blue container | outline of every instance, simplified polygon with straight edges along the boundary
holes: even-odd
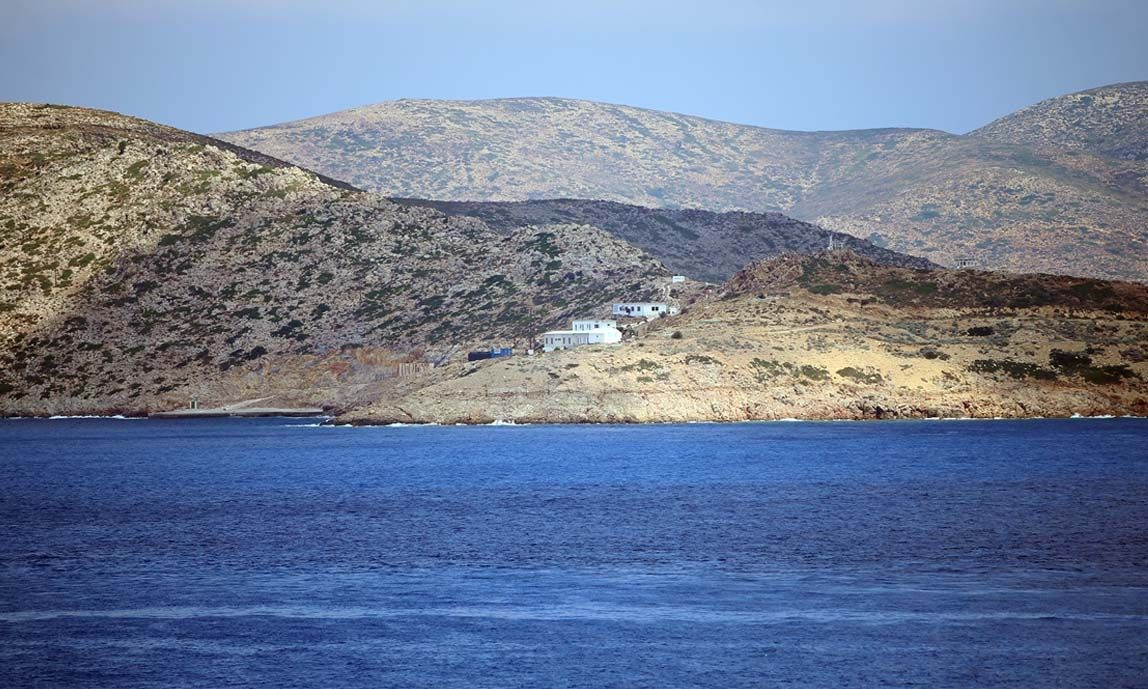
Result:
[[[494,348],[490,350],[490,355],[492,358],[507,357],[513,355],[513,348]]]

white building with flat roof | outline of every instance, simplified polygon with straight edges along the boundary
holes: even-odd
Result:
[[[571,329],[575,331],[589,331],[607,328],[616,328],[618,323],[614,320],[601,320],[582,319],[572,321],[572,325]]]
[[[637,303],[617,303],[613,304],[612,315],[619,316],[651,319],[669,315],[673,315],[678,313],[678,308],[664,303],[654,303],[641,302]]]
[[[540,336],[543,353],[586,345],[601,344],[611,344],[621,342],[622,336],[620,331],[615,326],[617,322],[606,320],[587,320],[573,320],[571,330],[563,330],[547,331]]]

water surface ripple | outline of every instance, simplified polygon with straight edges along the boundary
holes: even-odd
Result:
[[[1138,419],[549,427],[320,428],[268,420],[72,420],[0,420],[0,687],[763,687],[1148,687],[1148,421]]]

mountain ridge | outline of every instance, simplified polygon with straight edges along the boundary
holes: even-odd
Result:
[[[519,201],[552,198],[583,198],[666,208],[695,208],[716,211],[779,212],[835,230],[884,243],[890,248],[952,266],[959,258],[973,257],[981,267],[1146,280],[1148,267],[1139,257],[1148,252],[1148,163],[1118,159],[1087,151],[1037,150],[983,130],[963,135],[920,128],[887,128],[822,132],[788,131],[576,99],[522,98],[475,101],[390,101],[274,126],[221,134],[223,138],[311,167],[386,195],[440,200]],[[1136,82],[1128,88],[1148,92],[1148,83]],[[1094,98],[1093,108],[1103,108],[1103,99]]]
[[[691,209],[661,209],[610,202],[573,199],[554,199],[518,202],[435,201],[418,199],[393,199],[401,203],[429,207],[451,215],[460,215],[478,218],[497,231],[509,232],[522,227],[560,223],[576,223],[597,227],[645,251],[679,274],[716,283],[724,282],[750,262],[789,253],[814,254],[832,245],[849,249],[884,264],[918,268],[937,268],[933,262],[878,247],[866,240],[835,232],[776,213],[753,213],[738,211],[720,213]]]

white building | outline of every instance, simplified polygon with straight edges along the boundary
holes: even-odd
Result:
[[[581,332],[597,330],[607,328],[616,328],[618,323],[614,320],[587,320],[576,320],[572,321],[572,330]]]
[[[667,315],[673,315],[678,313],[678,308],[664,303],[615,303],[612,310],[613,315],[648,319],[657,318]]]
[[[620,342],[622,338],[621,332],[615,328],[616,322],[603,320],[575,320],[570,330],[560,330],[544,332],[540,337],[543,344],[542,348],[544,352],[573,348],[578,346],[596,344],[611,344]]]
[[[671,283],[683,283],[686,281],[686,277],[683,275],[672,275],[671,278]]]

